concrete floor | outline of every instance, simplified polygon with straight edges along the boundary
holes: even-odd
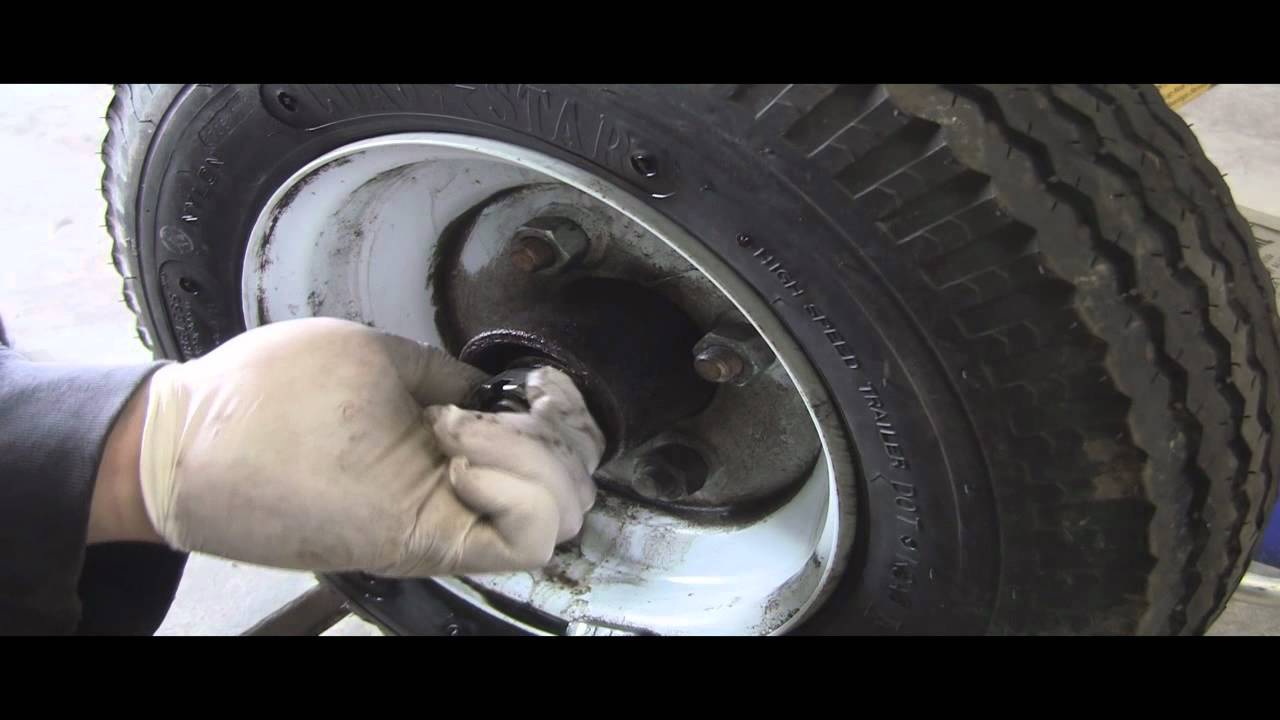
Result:
[[[0,304],[8,330],[18,348],[36,359],[113,363],[144,362],[151,357],[135,336],[133,317],[120,299],[120,281],[110,263],[108,238],[102,224],[105,207],[98,188],[102,171],[98,151],[106,127],[102,119],[112,94],[107,86],[61,85],[48,86],[0,85],[0,215],[8,225],[0,240]],[[1218,86],[1182,109],[1211,157],[1220,165],[1239,204],[1280,218],[1280,123],[1280,86]],[[191,559],[172,608],[159,633],[167,635],[236,635],[315,583],[311,575],[263,568],[197,555]],[[1232,601],[1210,635],[1280,634],[1280,610]],[[377,635],[377,628],[349,617],[326,635]]]
[[[1244,85],[1234,84],[1217,86],[1180,109],[1180,113],[1191,126],[1205,151],[1223,173],[1227,173],[1225,179],[1238,206],[1280,218],[1280,85]]]
[[[104,228],[105,203],[99,191],[102,171],[99,150],[106,128],[103,118],[112,95],[110,86],[58,85],[48,86],[0,85],[0,216],[8,224],[0,239],[0,304],[7,330],[17,349],[36,359],[113,363],[147,362],[152,357],[136,337],[132,315],[121,299],[121,283],[109,257],[110,240]],[[158,633],[164,635],[227,635],[241,632],[316,583],[312,575],[257,567],[197,554],[191,558],[170,613]],[[327,634],[380,634],[373,627],[352,618]]]

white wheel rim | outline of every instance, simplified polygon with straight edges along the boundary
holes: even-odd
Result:
[[[822,446],[822,456],[797,494],[770,514],[744,526],[697,524],[603,493],[588,517],[576,548],[560,551],[547,570],[436,580],[443,587],[481,609],[534,632],[542,632],[491,606],[478,587],[566,621],[571,634],[642,631],[660,634],[775,634],[793,629],[827,597],[841,573],[853,530],[852,454],[825,388],[810,363],[767,305],[723,261],[672,221],[627,192],[565,161],[484,137],[410,132],[351,143],[309,163],[278,188],[265,205],[251,233],[242,270],[242,305],[246,328],[291,318],[319,315],[351,319],[431,344],[441,344],[429,280],[435,240],[449,223],[503,189],[550,180],[568,185],[637,223],[679,252],[725,294],[769,342],[807,407]]]

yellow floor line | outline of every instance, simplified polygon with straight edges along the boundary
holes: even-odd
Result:
[[[1156,86],[1165,101],[1171,108],[1176,109],[1199,96],[1214,86],[1214,84],[1157,84]]]

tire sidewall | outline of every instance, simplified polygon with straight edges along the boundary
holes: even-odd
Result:
[[[750,116],[707,88],[542,86],[272,86],[195,86],[182,91],[161,122],[138,178],[137,244],[144,292],[159,326],[151,328],[161,354],[182,359],[200,356],[244,329],[239,278],[249,232],[270,195],[299,168],[326,152],[358,140],[398,132],[460,132],[525,146],[586,168],[650,203],[697,238],[747,281],[771,307],[816,368],[835,406],[830,416],[851,441],[857,478],[847,495],[856,531],[839,586],[803,630],[824,633],[972,633],[985,631],[992,615],[999,549],[987,466],[957,389],[897,289],[916,281],[883,257],[890,244],[882,231],[858,216],[825,176],[774,138],[753,131]]]

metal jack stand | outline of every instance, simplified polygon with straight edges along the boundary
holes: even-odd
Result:
[[[350,614],[345,597],[326,584],[321,583],[283,606],[261,621],[242,633],[243,636],[301,636],[320,635]]]

